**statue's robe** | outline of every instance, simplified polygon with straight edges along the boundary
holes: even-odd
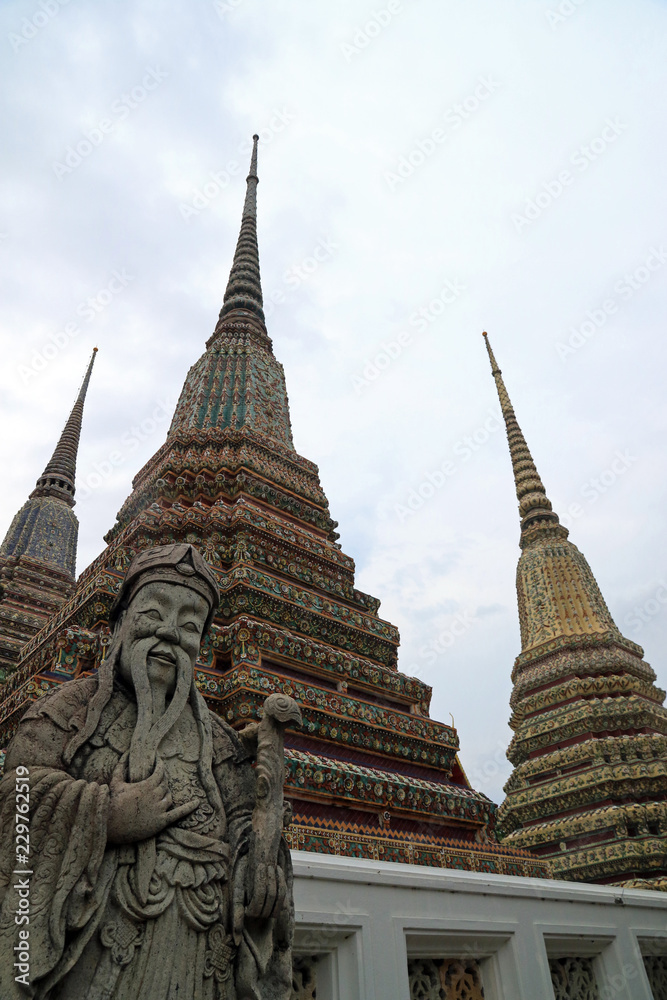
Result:
[[[244,903],[252,887],[246,885],[256,783],[248,749],[231,727],[210,712],[213,750],[212,771],[220,792],[224,813],[210,805],[199,776],[200,738],[189,703],[158,749],[175,807],[197,798],[199,806],[189,815],[142,845],[108,845],[106,836],[110,782],[116,765],[129,749],[137,715],[135,698],[118,680],[91,737],[79,748],[70,764],[64,762],[64,749],[84,724],[90,700],[97,689],[96,676],[66,683],[29,707],[7,752],[5,776],[0,784],[0,995],[3,1000],[34,997],[38,1000],[246,1000],[288,1000],[291,990],[290,943],[294,921],[289,901],[275,917],[264,921],[244,919]],[[15,856],[16,767],[27,767],[30,773],[29,988],[16,981],[18,971],[9,960],[18,942],[19,878]],[[148,852],[151,875],[147,898],[142,903],[137,878],[137,850]],[[283,841],[279,861],[291,900],[291,869],[289,855]]]

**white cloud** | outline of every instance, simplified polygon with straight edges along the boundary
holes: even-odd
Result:
[[[571,536],[587,556],[618,623],[652,598],[664,573],[666,267],[625,299],[614,286],[667,240],[663,168],[667,110],[664,4],[588,0],[561,24],[548,22],[554,2],[402,0],[401,12],[348,63],[340,50],[379,5],[233,2],[223,16],[204,0],[170,11],[149,0],[95,6],[68,3],[16,52],[8,39],[39,7],[26,1],[3,4],[6,185],[0,208],[4,271],[1,459],[6,470],[1,532],[28,494],[52,449],[93,346],[100,348],[86,411],[78,469],[84,477],[168,396],[175,396],[216,321],[240,219],[245,159],[229,184],[186,224],[178,206],[239,154],[255,130],[268,130],[277,110],[290,120],[260,148],[259,225],[264,290],[283,289],[285,273],[305,259],[321,237],[334,240],[338,249],[276,309],[268,322],[277,357],[285,364],[297,449],[319,464],[344,549],[357,560],[359,586],[382,599],[382,612],[403,631],[401,665],[421,664],[433,689],[433,715],[460,727],[463,762],[472,778],[507,743],[511,665],[520,645],[513,584],[519,524],[504,434],[496,433],[404,524],[391,509],[485,420],[496,399],[480,332],[487,328],[534,457],[557,510],[582,505]],[[81,520],[79,570],[97,554],[136,473],[163,441],[165,426],[157,425],[78,510]],[[465,294],[422,332],[363,393],[355,393],[351,379],[449,281],[465,283]],[[58,181],[51,164],[140,83],[150,66],[168,74],[70,174]],[[80,331],[37,378],[23,382],[18,372],[57,330],[78,319]],[[392,191],[383,175],[444,122],[448,136]],[[79,304],[106,287],[113,270],[125,268],[135,279],[92,321],[76,315]],[[592,504],[581,495],[584,486],[626,448],[638,461]],[[562,359],[556,348],[611,296],[619,307],[574,353]],[[655,613],[629,636],[643,644],[662,677],[665,614]],[[574,179],[519,232],[511,219],[566,169]],[[478,620],[429,665],[418,651],[448,630],[456,614],[476,614]],[[447,112],[468,99],[484,76],[499,81],[498,89],[454,129]],[[572,156],[603,134],[608,118],[624,123],[616,138],[582,169]],[[499,800],[502,766],[483,790]]]

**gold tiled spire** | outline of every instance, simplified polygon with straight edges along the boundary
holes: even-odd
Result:
[[[654,762],[667,748],[667,713],[662,705],[665,693],[654,686],[655,674],[643,660],[643,650],[620,633],[611,616],[586,559],[572,542],[551,506],[522,433],[486,333],[485,340],[507,430],[521,518],[521,554],[516,572],[522,649],[514,665],[511,726],[515,733],[507,753],[515,768],[505,787],[507,796],[499,811],[501,833],[506,843],[530,849],[551,861],[556,876],[584,881],[627,882],[648,877],[655,887],[664,882],[667,823],[667,782],[664,766]]]
[[[596,581],[584,556],[568,538],[568,532],[559,522],[558,516],[553,510],[519,425],[487,334],[483,333],[505,421],[521,519],[520,545],[523,551],[517,570],[517,585],[523,654],[557,638],[609,634],[618,639],[623,639],[610,614]]]
[[[559,519],[553,510],[517,420],[499,368],[494,355],[486,331],[483,335],[491,364],[492,373],[495,380],[503,416],[505,421],[521,517],[521,532],[536,521],[548,521],[558,525]],[[560,535],[566,539],[568,533],[566,529],[561,528]]]

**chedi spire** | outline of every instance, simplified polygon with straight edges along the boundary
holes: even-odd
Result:
[[[74,589],[78,535],[78,520],[72,508],[74,504],[76,461],[85,399],[97,351],[95,347],[78,395],[60,438],[52,455],[29,498],[14,517],[0,548],[0,682],[12,671],[22,648],[41,628],[70,595]]]
[[[521,555],[516,572],[522,649],[514,664],[511,727],[515,732],[507,754],[514,767],[499,814],[499,828],[506,844],[528,849],[549,860],[557,877],[583,881],[665,887],[665,863],[667,804],[664,782],[656,769],[644,763],[667,753],[667,713],[662,705],[665,693],[654,686],[655,673],[643,659],[643,650],[621,634],[611,616],[588,563],[554,513],[523,436],[486,334],[484,335],[506,425],[521,518]]]
[[[521,517],[521,527],[522,533],[528,526],[537,521],[548,521],[554,524],[559,524],[559,517],[554,513],[518,422],[486,332],[483,335],[491,364],[491,370],[496,384],[502,412],[505,422]],[[567,537],[567,529],[561,527],[562,537]]]
[[[217,442],[221,434],[236,432],[253,435],[294,452],[288,402],[283,369],[274,356],[264,319],[257,236],[257,153],[259,136],[255,135],[242,215],[241,227],[221,311],[214,332],[205,344],[207,349],[189,371],[176,407],[165,447],[165,455],[169,452],[176,438],[189,439],[192,434],[207,433]],[[148,484],[141,473],[134,484],[135,492],[131,509],[135,509],[136,492]],[[126,504],[118,516],[122,524],[129,509]],[[149,496],[144,490],[140,503]]]
[[[74,506],[76,464],[85,399],[97,351],[94,347],[92,355],[77,398],[54,452],[37,482],[36,487],[30,495],[30,499],[49,496],[57,497],[69,505]]]
[[[258,182],[257,165],[257,151],[259,137],[256,133],[253,137],[253,147],[249,172],[247,178],[246,196],[243,208],[241,226],[233,262],[220,314],[220,320],[236,309],[246,310],[254,314],[264,323],[263,300],[262,296],[257,235],[257,206],[256,195]]]
[[[483,334],[505,421],[521,519],[520,545],[523,551],[517,570],[517,585],[523,653],[535,649],[559,636],[613,635],[617,639],[623,639],[613,620],[586,559],[576,546],[568,540],[568,531],[562,526],[548,498],[517,420],[487,335]]]

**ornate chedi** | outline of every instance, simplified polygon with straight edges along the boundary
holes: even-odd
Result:
[[[78,532],[78,520],[72,509],[74,505],[76,462],[84,404],[97,349],[95,348],[86,372],[79,394],[53,454],[27,501],[15,516],[0,548],[0,680],[4,680],[13,670],[22,648],[42,627],[71,594],[75,583],[75,568]]]
[[[195,667],[198,685],[209,707],[237,729],[256,718],[268,694],[290,694],[300,704],[304,728],[286,736],[286,791],[294,815],[286,836],[290,847],[351,856],[511,874],[548,875],[548,864],[519,849],[501,847],[494,836],[495,805],[470,787],[457,759],[458,740],[455,729],[429,719],[430,687],[397,671],[398,630],[378,616],[379,601],[354,588],[354,561],[342,552],[315,464],[295,453],[283,369],[275,358],[264,322],[256,232],[256,138],[239,238],[219,320],[203,354],[187,376],[165,444],[136,476],[131,494],[106,538],[109,546],[81,576],[72,598],[25,648],[19,668],[0,693],[0,745],[5,747],[28,703],[63,681],[97,669],[108,642],[108,615],[131,557],[155,543],[188,542],[200,549],[217,578],[222,600]]]
[[[615,625],[585,557],[571,542],[552,507],[520,429],[486,334],[484,335],[506,425],[521,517],[521,555],[516,573],[522,649],[514,665],[511,726],[515,732],[507,754],[514,767],[497,820],[504,844],[527,848],[550,861],[555,876],[575,880],[667,889],[667,712],[663,706],[665,693],[654,685],[655,673],[643,659],[643,649],[623,636]]]

